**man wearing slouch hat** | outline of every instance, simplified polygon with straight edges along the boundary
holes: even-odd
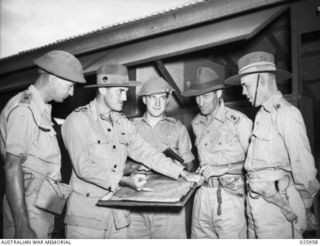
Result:
[[[222,90],[226,88],[224,81],[224,67],[216,63],[211,62],[209,66],[204,66],[198,67],[196,74],[195,79],[188,89],[181,94],[184,96],[195,96],[200,112],[192,121],[192,125],[196,138],[196,143],[200,165],[198,172],[204,177],[205,181],[198,190],[195,197],[192,219],[191,238],[247,238],[247,225],[245,215],[245,193],[243,167],[252,127],[252,122],[247,116],[240,112],[225,106],[222,96]]]
[[[68,202],[65,223],[67,224],[66,231],[67,238],[127,238],[128,227],[130,223],[129,211],[125,209],[99,207],[95,205],[99,199],[107,194],[115,192],[119,186],[127,186],[140,191],[146,183],[146,175],[134,174],[125,177],[123,172],[127,156],[166,176],[176,179],[180,176],[189,181],[200,182],[200,176],[185,171],[183,166],[178,165],[151,146],[139,135],[134,125],[121,113],[123,105],[127,98],[126,94],[129,87],[139,85],[137,81],[129,81],[127,68],[119,64],[104,64],[97,71],[97,84],[85,86],[91,88],[98,88],[96,96],[89,104],[78,108],[68,116],[62,127],[62,136],[72,162],[73,168],[70,184],[73,186],[74,190]]]
[[[239,73],[225,80],[227,84],[241,84],[243,93],[254,107],[260,107],[255,119],[254,126],[246,160],[244,166],[247,173],[248,192],[247,197],[247,209],[249,238],[301,238],[307,226],[307,217],[312,218],[311,207],[314,198],[319,189],[319,183],[316,177],[316,170],[303,118],[299,110],[285,99],[276,84],[290,78],[291,74],[285,70],[277,70],[273,54],[262,51],[248,53],[238,60]]]

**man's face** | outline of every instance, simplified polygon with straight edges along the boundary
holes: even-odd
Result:
[[[260,77],[259,74],[251,74],[241,78],[242,94],[246,96],[249,102],[254,106],[256,106],[256,107],[261,105],[261,101],[259,95],[259,93],[257,93],[257,97],[255,100],[257,85],[257,81]]]
[[[107,106],[113,111],[122,111],[123,105],[124,103],[127,99],[127,94],[128,88],[126,87],[109,87],[111,88],[106,88],[106,92],[104,95],[104,101],[106,105]]]
[[[143,101],[146,106],[146,110],[148,114],[154,117],[159,117],[163,115],[168,101],[168,94],[166,93],[161,93],[157,94],[154,94],[146,96],[143,97]]]
[[[71,82],[54,76],[54,78],[53,78],[55,81],[53,87],[53,100],[57,102],[61,103],[69,96],[73,96],[74,92],[74,82]]]
[[[196,102],[200,110],[201,114],[205,116],[209,115],[218,107],[219,103],[219,98],[216,91],[212,91],[214,92],[208,92],[208,93],[197,96],[196,97]]]

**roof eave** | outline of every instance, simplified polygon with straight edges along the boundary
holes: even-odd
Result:
[[[181,8],[180,8],[156,15],[104,29],[70,39],[27,51],[4,59],[0,59],[0,74],[10,73],[20,69],[25,69],[33,66],[33,60],[49,50],[59,49],[67,51],[77,56],[80,56],[103,49],[109,48],[127,43],[177,30],[186,28],[207,22],[216,20],[256,9],[273,6],[279,4],[283,4],[291,1],[285,0],[227,0],[207,0],[207,1]]]

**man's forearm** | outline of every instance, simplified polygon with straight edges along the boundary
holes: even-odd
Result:
[[[8,154],[7,155],[5,165],[5,174],[6,196],[13,216],[15,227],[19,227],[19,226],[23,227],[29,224],[24,193],[24,180],[23,173],[21,165],[22,161],[22,158]]]

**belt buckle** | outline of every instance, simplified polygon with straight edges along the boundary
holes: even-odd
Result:
[[[218,187],[219,182],[218,182],[217,178],[213,177],[211,177],[206,181],[204,183],[204,187],[212,188],[217,187]]]

